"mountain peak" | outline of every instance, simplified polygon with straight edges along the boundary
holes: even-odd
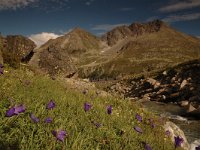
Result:
[[[131,25],[127,26],[126,25],[117,27],[110,31],[101,37],[105,41],[107,41],[107,44],[111,46],[115,44],[120,40],[124,39],[128,37],[136,37],[144,34],[148,34],[160,31],[161,28],[165,26],[167,26],[163,21],[159,20],[153,20],[153,21],[145,23],[132,23]]]
[[[159,20],[153,20],[153,21],[145,23],[132,23],[129,27],[131,31],[132,31],[134,35],[137,35],[135,36],[141,35],[145,33],[149,33],[158,32],[161,28],[161,27],[165,25],[165,23],[163,21]]]
[[[70,33],[86,33],[88,32],[83,29],[79,27],[75,27]]]

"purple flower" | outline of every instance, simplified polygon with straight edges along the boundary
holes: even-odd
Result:
[[[112,114],[112,106],[110,104],[107,108],[107,112],[109,115]]]
[[[142,117],[137,113],[135,116],[136,119],[140,122],[142,122]]]
[[[150,146],[146,143],[145,144],[145,150],[152,150]]]
[[[64,142],[64,140],[66,136],[66,131],[61,130],[58,132],[54,130],[53,129],[52,133],[57,139],[58,140],[62,142]]]
[[[178,136],[176,137],[174,137],[175,143],[175,148],[180,147],[183,142],[183,138],[182,138]]]
[[[15,108],[13,107],[11,108],[10,109],[6,111],[6,117],[11,117],[15,115]]]
[[[52,118],[49,117],[45,119],[45,123],[51,123],[53,121]]]
[[[200,150],[200,144],[199,146],[194,149],[196,150]]]
[[[45,108],[49,109],[49,110],[54,108],[55,107],[55,103],[52,99],[47,105],[47,107]]]
[[[91,109],[92,105],[86,102],[85,104],[84,102],[84,108],[85,112],[89,111]]]
[[[97,122],[92,121],[92,123],[97,127],[95,128],[100,128],[101,126],[101,124]]]
[[[39,118],[35,117],[34,114],[31,113],[30,117],[31,119],[34,123],[38,123],[39,122]]]
[[[3,74],[4,72],[3,67],[4,67],[1,63],[0,66],[0,74]]]
[[[13,112],[17,115],[20,113],[25,112],[25,108],[24,105],[21,105],[13,107],[15,108],[15,112]]]
[[[13,107],[6,111],[6,117],[11,117],[15,115],[18,115],[20,113],[25,112],[25,108],[24,105],[21,105]]]
[[[166,130],[166,135],[169,136],[171,135],[171,132],[168,130]]]
[[[134,126],[134,130],[138,132],[139,133],[143,133],[142,129],[140,127],[136,126],[135,128]]]

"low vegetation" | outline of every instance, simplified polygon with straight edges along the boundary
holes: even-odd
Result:
[[[154,150],[171,150],[175,149],[174,143],[171,142],[170,139],[161,126],[165,123],[165,119],[153,115],[152,113],[148,112],[139,105],[127,100],[122,100],[110,97],[105,98],[99,97],[95,91],[89,91],[89,93],[72,91],[62,82],[58,80],[51,80],[48,76],[40,75],[35,75],[30,71],[24,68],[14,70],[8,67],[4,67],[4,74],[0,75],[0,131],[0,149],[18,149],[22,150],[41,149],[72,149],[76,150],[83,149],[109,149],[118,150],[122,149],[133,150],[141,150],[150,148]],[[20,112],[8,115],[14,107],[24,107]]]

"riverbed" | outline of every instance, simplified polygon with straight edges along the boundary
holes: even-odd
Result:
[[[173,122],[178,126],[179,126],[182,131],[183,129],[183,133],[184,132],[187,139],[189,143],[193,142],[195,140],[200,139],[200,120],[196,120],[192,118],[186,118],[181,116],[184,114],[184,109],[181,107],[175,104],[167,104],[150,101],[146,102],[142,102],[142,103],[144,106],[144,107],[153,112],[161,116],[163,116],[169,118],[169,120]]]

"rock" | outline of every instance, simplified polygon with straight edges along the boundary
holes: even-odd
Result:
[[[154,85],[154,89],[158,88],[160,86],[160,82],[159,82],[156,80],[152,78],[148,78],[146,81],[152,85],[153,87]]]
[[[189,104],[187,109],[187,113],[188,113],[192,112],[196,110],[196,108],[191,105],[193,104]]]
[[[188,83],[188,81],[187,80],[183,80],[180,86],[180,89],[183,89]]]
[[[165,77],[167,75],[167,71],[165,71],[162,73]]]
[[[184,133],[177,125],[169,121],[170,122],[166,122],[166,124],[164,126],[165,131],[168,131],[166,130],[170,131],[170,136],[173,143],[174,143],[174,138],[175,136],[179,136],[179,137],[183,138],[184,141],[183,142],[181,145],[181,146],[184,150],[188,150],[190,146],[189,143],[188,143]]]
[[[197,94],[196,96],[193,96],[189,98],[190,103],[191,102],[195,102],[193,101],[197,102],[200,102],[200,98]]]
[[[188,106],[189,102],[190,101],[181,101],[180,103],[180,107],[181,106],[183,107]]]
[[[19,67],[19,64],[22,62],[28,62],[31,58],[34,52],[33,51],[36,46],[34,42],[27,38],[23,36],[19,35],[12,36],[10,35],[4,39],[6,44],[5,45],[2,49],[3,57],[4,62],[9,64],[10,66],[15,67]]]
[[[177,98],[180,96],[180,93],[178,92],[174,93],[169,95],[171,96],[168,96],[172,99]]]
[[[188,150],[196,150],[196,147],[200,146],[200,139],[193,141],[190,145],[190,149]]]
[[[192,110],[188,112],[187,115],[188,116],[198,119],[200,119],[200,108],[196,109],[193,107],[193,109],[190,109]]]

